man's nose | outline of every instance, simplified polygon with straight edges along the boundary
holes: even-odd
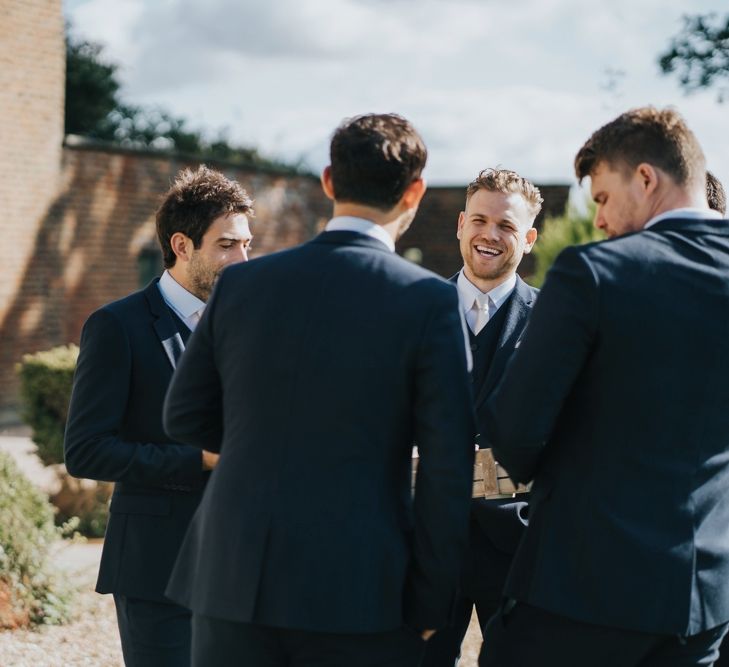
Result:
[[[485,239],[492,240],[498,240],[500,237],[500,229],[498,225],[494,223],[487,223],[482,230],[482,235]]]
[[[240,244],[237,248],[236,252],[232,256],[231,263],[235,263],[246,262],[249,260],[248,253],[248,247],[242,244]]]

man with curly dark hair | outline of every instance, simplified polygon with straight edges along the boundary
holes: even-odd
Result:
[[[209,472],[217,464],[218,454],[171,440],[162,428],[162,405],[172,373],[203,311],[219,273],[225,266],[247,260],[251,239],[248,217],[252,215],[252,202],[241,186],[218,172],[201,165],[197,170],[181,170],[157,212],[157,231],[166,270],[144,289],[102,307],[91,315],[84,326],[65,439],[65,457],[68,470],[74,476],[115,482],[96,592],[113,593],[126,667],[187,667],[190,663],[191,624],[189,611],[165,598],[164,590],[185,531],[201,497]]]

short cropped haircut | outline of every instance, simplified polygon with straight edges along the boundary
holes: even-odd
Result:
[[[598,165],[604,162],[612,169],[625,171],[634,169],[644,162],[660,169],[671,177],[676,184],[682,186],[703,182],[705,175],[705,158],[697,139],[678,112],[670,108],[660,109],[648,106],[631,110],[622,114],[596,131],[579,150],[575,159],[575,172],[580,181],[586,176],[591,175]]]
[[[200,247],[203,237],[214,220],[223,215],[240,213],[252,218],[253,214],[252,200],[238,182],[229,179],[219,172],[202,165],[195,170],[185,169],[180,171],[171,187],[165,195],[156,215],[156,229],[163,256],[165,269],[175,266],[176,258],[171,246],[170,239],[177,232],[183,233],[191,239],[196,249]]]
[[[478,191],[483,190],[507,194],[514,193],[521,195],[525,201],[533,221],[539,213],[543,203],[543,199],[539,190],[535,185],[514,171],[502,169],[488,168],[480,172],[477,178],[468,185],[466,191],[466,202]]]
[[[707,201],[710,208],[719,212],[724,216],[726,213],[726,194],[721,182],[719,180],[714,174],[707,170],[706,177],[706,189]]]
[[[345,120],[334,133],[330,147],[331,174],[335,200],[369,206],[382,210],[389,210],[399,202],[408,186],[420,177],[427,159],[427,151],[422,139],[409,121],[396,114],[367,114]]]

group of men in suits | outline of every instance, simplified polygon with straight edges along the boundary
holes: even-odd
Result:
[[[576,175],[590,177],[598,225],[610,240],[564,251],[556,261],[539,296],[515,274],[537,237],[533,224],[542,204],[538,189],[513,171],[486,169],[469,185],[457,228],[464,268],[448,282],[394,254],[395,242],[411,223],[425,190],[426,146],[410,123],[394,113],[349,118],[335,131],[321,186],[333,201],[334,215],[321,234],[299,247],[247,262],[251,201],[238,185],[205,168],[181,175],[161,205],[156,219],[167,269],[160,281],[91,315],[84,329],[66,436],[67,466],[74,475],[117,481],[97,591],[114,593],[127,666],[453,666],[474,605],[484,634],[482,667],[533,665],[642,667],[712,665],[729,620],[729,504],[721,491],[729,479],[729,386],[725,381],[729,352],[729,224],[707,208],[706,169],[701,147],[676,111],[645,108],[623,114],[594,134],[577,154]],[[531,494],[504,500],[470,500],[474,443],[491,448],[516,482],[534,482]],[[414,494],[409,486],[412,444],[420,455]]]

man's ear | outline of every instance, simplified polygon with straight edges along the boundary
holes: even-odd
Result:
[[[334,190],[331,172],[331,166],[326,166],[321,175],[320,179],[323,191],[328,198],[333,201],[335,199],[335,195]]]
[[[400,201],[402,207],[406,210],[411,210],[418,207],[427,188],[426,181],[422,178],[418,178],[408,185]]]
[[[650,164],[645,162],[638,165],[634,173],[634,177],[637,181],[640,189],[645,195],[652,195],[658,186],[659,178],[658,170]]]
[[[537,239],[538,233],[536,228],[532,227],[526,232],[526,244],[524,250],[524,254],[529,254],[531,251]]]
[[[184,262],[189,261],[194,250],[194,244],[191,238],[181,232],[175,232],[170,239],[170,245],[177,259]]]
[[[457,225],[457,232],[456,236],[460,241],[461,237],[463,226],[465,222],[465,211],[461,211],[459,214]]]

